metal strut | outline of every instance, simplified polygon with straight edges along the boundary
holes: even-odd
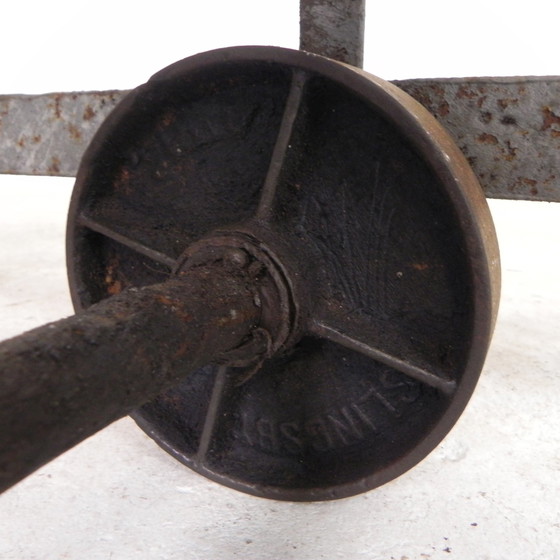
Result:
[[[300,0],[300,50],[314,53],[361,68],[363,68],[365,15],[365,0]]]

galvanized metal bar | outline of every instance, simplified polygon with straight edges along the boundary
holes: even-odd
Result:
[[[363,64],[365,17],[365,0],[300,0],[300,49],[309,52],[322,55],[361,68]]]
[[[445,127],[471,163],[487,196],[495,198],[560,201],[560,77],[519,77],[515,78],[476,78],[408,80],[394,82],[428,109]],[[114,106],[128,92],[122,91],[59,93],[36,96],[0,96],[0,173],[40,175],[75,176],[82,154],[99,125]]]
[[[449,132],[470,163],[484,189],[486,196],[494,198],[553,201],[560,202],[560,77],[514,77],[510,78],[486,78],[409,80],[394,83],[415,98],[435,116]]]
[[[15,174],[61,176],[75,177],[82,155],[96,130],[114,107],[125,95],[127,91],[104,91],[100,92],[83,92],[55,93],[40,95],[0,95],[0,173]]]
[[[255,292],[247,275],[231,266],[202,266],[191,269],[183,276],[159,285],[124,292],[100,303],[81,314],[36,329],[0,344],[0,492],[6,489],[64,451],[176,384],[191,371],[223,357],[224,353],[232,349],[239,355],[239,347],[259,321],[261,310],[255,301]]]

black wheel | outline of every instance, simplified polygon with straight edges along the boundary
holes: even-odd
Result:
[[[395,478],[425,457],[453,426],[472,394],[486,355],[497,310],[499,287],[499,263],[496,239],[486,201],[466,161],[444,131],[422,107],[394,86],[349,66],[303,52],[267,47],[243,47],[214,51],[191,57],[164,69],[125,98],[100,129],[82,161],[71,206],[68,233],[70,283],[75,306],[80,310],[127,287],[159,282],[189,265],[189,246],[224,242],[269,259],[285,292],[285,328],[272,357],[239,373],[239,368],[211,365],[195,372],[179,386],[135,411],[132,417],[162,447],[191,468],[226,485],[256,495],[285,500],[320,500],[344,497],[368,490]]]

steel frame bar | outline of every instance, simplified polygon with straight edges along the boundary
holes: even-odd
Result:
[[[512,77],[508,78],[488,78],[409,80],[394,83],[427,108],[441,123],[464,154],[478,177],[487,197],[495,198],[552,201],[560,202],[560,77]]]
[[[554,201],[560,202],[560,178],[557,171],[560,167],[560,77],[519,77],[515,78],[470,78],[406,80],[394,82],[427,108],[444,126],[465,155],[478,177],[486,196],[494,198]],[[115,91],[56,93],[41,95],[0,95],[0,173],[75,177],[84,151],[100,124],[128,91]],[[300,0],[300,49],[318,54],[359,67],[363,64],[365,11],[365,0]]]
[[[319,54],[361,68],[363,64],[365,17],[365,0],[300,0],[300,50]]]
[[[470,162],[487,196],[494,198],[552,201],[560,202],[560,77],[517,77],[512,78],[424,79],[393,82],[428,109],[444,126]],[[55,93],[35,96],[0,96],[0,173],[36,175],[75,176],[82,155],[97,128],[117,103],[126,95],[127,91]]]

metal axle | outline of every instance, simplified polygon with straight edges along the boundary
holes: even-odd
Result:
[[[249,360],[260,351],[250,333],[257,331],[262,312],[256,280],[250,276],[243,262],[234,253],[232,258],[193,268],[164,283],[144,288],[133,288],[91,307],[86,312],[46,325],[4,342],[0,346],[0,492],[5,490],[47,462],[177,383],[192,371],[209,363]]]

